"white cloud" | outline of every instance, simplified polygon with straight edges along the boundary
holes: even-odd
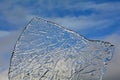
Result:
[[[6,24],[9,24],[18,25],[13,27],[20,27],[21,25],[25,24],[26,21],[27,23],[27,18],[30,13],[31,15],[31,9],[26,9],[28,8],[21,6],[23,5],[18,5],[18,0],[14,1],[4,1],[0,3],[0,11],[3,16],[4,19],[2,20],[6,20],[8,23]],[[18,26],[19,24],[20,26]]]
[[[68,28],[73,29],[80,29],[78,30],[93,28],[99,28],[97,29],[101,28],[100,29],[111,26],[112,25],[116,23],[118,23],[118,22],[120,19],[119,15],[120,13],[120,7],[119,9],[120,2],[116,3],[115,2],[113,3],[109,2],[105,3],[99,3],[99,4],[92,2],[79,2],[74,5],[68,5],[70,4],[64,5],[64,8],[66,8],[70,10],[84,10],[93,9],[93,13],[89,15],[85,16],[87,15],[79,15],[78,17],[72,16],[69,15],[69,14],[63,17],[54,17],[48,18],[48,19],[58,23]],[[66,4],[65,2],[64,4]]]
[[[0,74],[0,80],[8,80],[8,70],[6,70],[2,72]]]
[[[44,0],[42,0],[38,1],[38,4],[36,1],[36,4],[35,6],[34,4],[32,8],[26,7],[20,4],[20,5],[17,4],[21,1],[19,0],[15,0],[17,1],[4,1],[0,3],[0,10],[3,15],[8,22],[9,23],[17,25],[14,27],[18,27],[19,24],[21,27],[31,19],[31,14],[32,16],[32,17],[37,16],[42,16],[44,12],[44,15],[48,14],[48,12],[45,13],[46,10],[50,11],[56,8],[57,9],[61,9],[71,10],[77,10],[82,11],[92,9],[93,11],[93,13],[87,16],[81,15],[77,16],[79,17],[71,16],[69,14],[64,16],[65,17],[54,17],[54,10],[53,12],[53,16],[49,16],[51,17],[49,19],[58,23],[62,25],[73,29],[74,28],[78,29],[92,28],[96,27],[97,28],[101,28],[106,27],[114,23],[120,19],[119,15],[120,13],[120,7],[119,9],[120,2],[113,2],[115,3],[110,2],[100,3],[96,3],[92,1],[87,2],[81,1],[77,1],[79,2],[74,3],[74,1],[68,1],[70,0],[63,1],[63,0],[51,2],[50,0],[46,3],[48,4],[47,7],[44,3]],[[28,0],[24,2],[27,3],[31,3]],[[37,5],[41,5],[37,8],[36,10],[36,6]],[[37,12],[39,13],[34,14],[32,13]]]
[[[63,5],[62,5],[65,9],[69,9],[69,10],[88,10],[88,9],[93,9],[102,13],[109,13],[110,15],[111,13],[115,13],[117,11],[117,12],[120,12],[120,11],[117,10],[120,10],[119,5],[120,5],[120,2],[104,2],[104,3],[96,3],[95,1],[85,1],[84,3],[83,1],[78,1],[78,2],[76,2],[75,5],[74,2],[72,3],[72,1],[71,2],[63,2]],[[112,12],[110,13],[110,12]]]
[[[10,33],[7,31],[0,31],[0,38],[1,38],[8,35]]]
[[[8,32],[9,34],[4,36],[1,38],[0,39],[0,72],[4,70],[9,67],[10,58],[12,54],[13,49],[16,41],[20,32],[21,31],[11,31],[13,32]]]
[[[68,17],[58,18],[60,17],[56,18],[58,17],[53,18],[49,18],[49,20],[51,20],[64,26],[68,28],[75,29],[79,29],[79,30],[91,28],[104,28],[110,26],[112,24],[113,24],[114,21],[113,20],[103,19],[94,19],[98,16],[94,16],[94,14],[91,18],[91,16],[87,16],[73,17]]]
[[[114,79],[115,80],[119,80],[120,78],[120,76],[118,76],[120,73],[120,38],[118,33],[113,33],[115,34],[110,35],[103,39],[106,41],[111,42],[114,46],[115,44],[115,50],[113,58],[109,64],[108,69],[105,75],[105,79],[109,80],[107,79],[112,80]],[[116,78],[117,79],[115,79],[115,78]]]
[[[11,48],[15,42],[17,38],[19,33],[20,33],[20,31],[16,31],[8,32],[7,31],[5,32],[10,34],[7,34],[5,37],[5,35],[1,38],[0,39],[0,54],[4,53],[5,52],[6,52],[11,49]],[[9,50],[9,48],[10,48],[10,49]]]

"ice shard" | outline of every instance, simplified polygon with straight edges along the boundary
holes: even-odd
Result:
[[[111,59],[113,55],[113,51],[114,47],[108,42],[101,41],[97,40],[89,40],[82,36],[57,24],[40,18],[33,18],[25,28],[21,34],[16,44],[12,55],[11,60],[9,71],[9,80],[102,80],[102,77],[106,69],[106,65]]]

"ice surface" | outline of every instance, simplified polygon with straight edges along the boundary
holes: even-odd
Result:
[[[12,55],[11,60],[9,72],[9,80],[102,80],[102,77],[106,68],[107,63],[111,60],[113,53],[113,45],[107,42],[95,40],[89,40],[80,35],[57,24],[40,18],[33,18],[25,28],[19,38],[15,46],[15,48]]]

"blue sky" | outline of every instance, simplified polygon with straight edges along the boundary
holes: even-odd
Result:
[[[98,39],[108,41],[116,45],[116,51],[117,55],[115,56],[120,56],[120,54],[118,54],[120,51],[119,47],[120,41],[119,42],[120,36],[119,38],[120,30],[120,0],[23,0],[25,1],[19,0],[0,0],[0,74],[1,72],[0,77],[3,76],[2,80],[7,80],[7,78],[5,78],[7,70],[8,70],[10,56],[16,41],[21,31],[26,25],[33,17],[41,17],[51,21],[53,21],[67,28],[75,31],[89,39]],[[115,67],[114,65],[118,64],[117,61],[120,60],[116,58],[118,57],[114,57],[117,59],[113,60],[114,64],[111,64],[112,68],[111,73],[112,71]],[[120,71],[117,72],[117,70],[113,72],[115,73],[114,74],[120,73]],[[105,79],[109,79],[111,74],[108,73],[108,78]]]
[[[119,4],[119,0],[95,0],[97,1],[91,0],[92,1],[86,0],[64,0],[34,0],[29,0],[21,1],[22,0],[9,1],[11,0],[7,1],[3,0],[0,4],[0,30],[9,31],[18,30],[23,28],[26,24],[32,17],[37,16],[47,19],[48,18],[52,21],[56,22],[64,26],[64,24],[67,28],[75,30],[77,32],[79,32],[90,38],[100,36],[98,37],[103,36],[111,34],[116,31],[120,29],[119,28],[120,22],[119,24],[120,19],[119,15],[120,13]],[[103,32],[100,35],[99,31]],[[76,28],[77,26],[77,30]],[[72,24],[69,24],[70,23]],[[105,31],[107,32],[104,32]]]

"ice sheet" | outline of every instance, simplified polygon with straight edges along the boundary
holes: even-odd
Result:
[[[107,64],[111,59],[113,55],[113,45],[112,45],[108,42],[101,41],[97,40],[89,40],[82,36],[71,30],[69,30],[63,27],[58,24],[39,18],[33,18],[28,24],[23,31],[20,36],[15,46],[11,59],[10,67],[9,72],[9,80],[102,80],[102,77],[106,69]]]

